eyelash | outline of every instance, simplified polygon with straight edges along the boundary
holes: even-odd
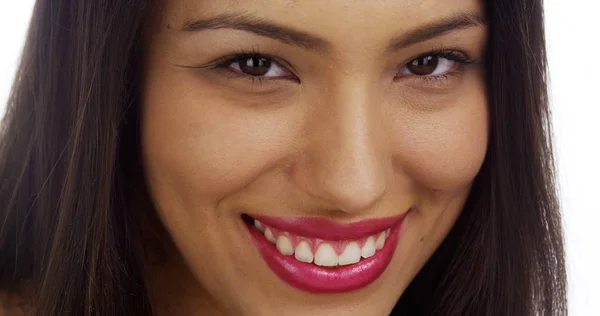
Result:
[[[283,64],[275,56],[268,54],[264,54],[256,49],[251,52],[242,50],[238,53],[233,54],[222,58],[218,60],[210,67],[224,72],[225,75],[240,79],[247,80],[252,84],[262,84],[268,81],[275,80],[291,80],[297,82],[301,82],[296,76],[284,77],[274,77],[254,76],[237,71],[230,68],[232,64],[241,60],[258,57],[268,59],[279,65]],[[401,65],[400,69],[407,66],[409,63],[421,58],[430,56],[447,59],[458,63],[457,67],[449,72],[437,75],[411,75],[398,77],[394,80],[400,80],[406,77],[416,80],[420,80],[426,83],[430,83],[434,84],[462,74],[467,66],[475,63],[476,61],[468,57],[468,55],[457,50],[447,49],[435,49],[412,58],[408,62]],[[281,66],[287,71],[291,73],[285,66]]]
[[[406,67],[410,63],[415,60],[426,57],[431,56],[446,59],[457,63],[455,68],[445,73],[436,75],[425,75],[421,76],[417,75],[410,75],[406,77],[416,80],[421,80],[427,82],[437,82],[450,79],[454,77],[463,73],[467,66],[475,63],[476,61],[470,58],[467,54],[463,53],[458,50],[446,49],[436,49],[423,54],[421,54],[414,58],[410,59],[408,63],[403,64],[401,67]],[[396,79],[398,80],[402,78]]]
[[[247,80],[253,85],[256,83],[261,84],[274,80],[291,80],[297,82],[301,81],[296,77],[274,77],[254,76],[230,69],[231,64],[238,61],[254,57],[260,57],[268,59],[280,65],[281,63],[278,58],[270,54],[263,54],[257,49],[253,49],[253,51],[249,52],[242,50],[238,53],[226,56],[216,61],[211,68],[221,71],[227,76],[233,78],[237,78]],[[286,71],[290,72],[287,68]]]

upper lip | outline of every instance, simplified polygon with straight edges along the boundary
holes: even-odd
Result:
[[[316,217],[277,217],[247,214],[252,218],[257,220],[269,227],[288,232],[302,237],[315,238],[331,241],[356,240],[381,232],[392,227],[402,221],[406,213],[389,217],[368,219],[354,222],[338,222],[326,218]]]

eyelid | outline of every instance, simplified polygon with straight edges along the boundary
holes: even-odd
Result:
[[[231,78],[246,80],[253,85],[257,83],[261,85],[276,84],[277,81],[284,80],[300,83],[300,78],[296,76],[294,68],[287,62],[277,57],[267,53],[260,53],[259,51],[247,52],[243,52],[228,55],[218,59],[210,64],[202,68],[211,68],[222,72],[222,74]],[[416,59],[428,56],[436,56],[457,62],[459,66],[454,69],[440,74],[433,74],[420,76],[412,74],[399,76],[396,76],[394,80],[410,79],[417,84],[422,85],[441,85],[445,81],[451,80],[455,77],[460,76],[469,65],[477,62],[460,50],[450,49],[437,49],[418,55],[403,63],[398,73],[410,63]],[[257,57],[268,58],[279,67],[290,74],[290,76],[253,76],[231,68],[231,64],[240,60],[251,57]]]
[[[459,49],[454,49],[442,48],[440,49],[435,49],[418,55],[414,57],[410,58],[408,62],[412,61],[416,59],[428,56],[436,56],[445,58],[456,61],[467,63],[471,63],[476,62],[468,54],[464,52]]]
[[[394,80],[396,81],[403,80],[410,80],[419,85],[441,85],[445,81],[451,80],[461,75],[468,66],[477,62],[477,61],[470,58],[469,55],[459,50],[449,49],[438,49],[426,53],[420,54],[406,62],[400,67]],[[436,74],[420,75],[410,73],[404,73],[408,68],[408,64],[423,57],[434,56],[455,62],[456,64],[453,68],[445,72]]]
[[[269,54],[256,52],[250,53],[246,53],[242,52],[226,56],[215,61],[208,67],[232,72],[236,72],[240,76],[244,77],[245,76],[251,79],[271,80],[284,79],[299,81],[298,77],[296,76],[294,68],[288,63],[279,58]],[[270,59],[274,63],[280,68],[287,72],[288,72],[289,76],[274,76],[270,77],[262,76],[254,76],[246,74],[237,70],[231,69],[230,65],[233,63],[246,58],[250,58],[253,57],[260,57]]]
[[[408,64],[418,59],[430,56],[434,56],[442,58],[456,62],[462,65],[466,65],[475,63],[476,61],[472,59],[466,54],[456,50],[451,50],[445,49],[443,50],[434,50],[426,53],[420,54],[410,59],[406,62],[402,64],[401,69],[406,68]],[[424,77],[429,75],[418,76],[420,77]]]
[[[278,61],[271,61],[269,69],[264,75],[256,76],[253,77],[267,78],[271,78],[276,79],[274,78],[288,77],[286,74],[290,72],[285,68],[286,67],[279,65]],[[236,71],[242,75],[249,75],[244,73],[241,68],[241,61],[244,59],[239,59],[227,64],[229,65],[227,69],[233,69],[231,70]],[[278,73],[283,72],[284,74],[283,75],[279,74],[273,75],[267,75],[272,72],[274,72]],[[237,66],[232,66],[237,63]]]

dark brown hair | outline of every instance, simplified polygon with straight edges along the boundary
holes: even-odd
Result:
[[[144,283],[143,234],[134,207],[129,206],[142,173],[138,155],[139,82],[141,77],[142,33],[152,7],[144,0],[37,0],[25,47],[0,134],[0,292],[15,294],[31,307],[31,313],[37,315],[153,315]],[[565,270],[561,223],[554,182],[554,167],[546,83],[546,63],[542,0],[490,0],[485,1],[489,30],[486,76],[491,121],[488,152],[465,207],[452,231],[399,300],[393,312],[408,315],[566,315]]]

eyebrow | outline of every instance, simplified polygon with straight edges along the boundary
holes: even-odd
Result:
[[[205,30],[228,29],[235,29],[249,32],[308,50],[324,54],[329,53],[332,49],[333,45],[324,38],[286,26],[275,23],[264,19],[243,14],[231,13],[225,13],[208,18],[191,20],[185,23],[179,31],[188,32],[197,32]],[[486,25],[486,23],[482,16],[476,13],[463,12],[413,29],[398,37],[392,40],[387,49],[389,53],[405,48],[409,46],[441,36],[453,31],[470,27]]]
[[[447,18],[422,26],[410,31],[391,41],[391,43],[388,47],[388,52],[393,52],[421,42],[445,35],[450,32],[471,27],[481,27],[487,24],[484,18],[480,14],[463,12]]]
[[[331,50],[331,44],[324,39],[314,35],[285,26],[274,23],[263,19],[242,14],[220,14],[213,17],[191,21],[185,24],[181,30],[187,32],[195,32],[205,30],[224,29],[234,29],[246,31],[262,36],[268,37],[279,41],[313,51],[325,53]]]

